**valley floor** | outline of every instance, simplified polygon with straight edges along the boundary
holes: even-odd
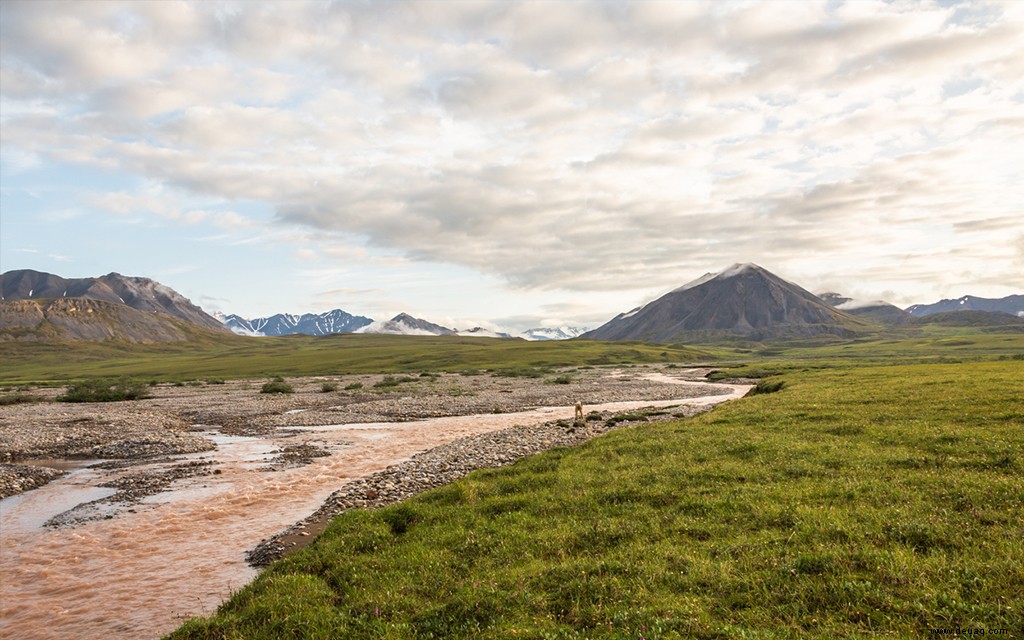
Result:
[[[137,401],[97,403],[66,403],[53,401],[63,390],[58,388],[31,390],[42,402],[0,406],[0,498],[39,486],[55,476],[47,461],[71,459],[139,460],[214,449],[208,433],[212,426],[217,433],[236,436],[265,435],[296,427],[336,424],[409,421],[435,417],[514,412],[534,407],[640,400],[662,400],[681,397],[680,386],[644,377],[658,367],[630,368],[584,368],[545,373],[536,369],[513,370],[514,375],[433,373],[406,376],[352,375],[288,378],[295,393],[268,394],[259,392],[266,380],[211,381],[153,385],[150,390],[153,397]],[[687,390],[686,395],[713,395],[721,392],[710,386],[703,390]],[[691,369],[682,377],[699,381],[707,369]]]
[[[13,578],[0,584],[0,634],[41,640],[68,636],[109,640],[156,636],[169,631],[184,618],[207,613],[257,574],[249,565],[262,564],[312,541],[332,516],[349,508],[387,505],[464,476],[475,469],[501,467],[543,450],[576,445],[618,427],[690,416],[718,402],[744,395],[749,386],[704,383],[705,370],[661,367],[526,369],[498,374],[427,374],[412,376],[346,376],[288,379],[294,394],[263,394],[263,380],[153,386],[151,399],[103,404],[71,404],[49,401],[0,407],[0,453],[10,462],[1,466],[10,488],[20,490],[66,472],[66,477],[0,501],[0,573]],[[585,420],[575,421],[572,404],[584,402]],[[51,401],[60,391],[33,390]]]

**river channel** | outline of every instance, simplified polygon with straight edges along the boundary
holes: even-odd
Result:
[[[544,407],[521,412],[435,418],[415,421],[326,425],[275,436],[248,437],[219,435],[214,428],[207,435],[217,443],[216,451],[178,456],[172,462],[207,461],[216,466],[217,473],[179,479],[166,491],[152,495],[130,508],[76,526],[54,529],[43,525],[51,517],[114,492],[101,486],[106,472],[90,467],[98,461],[76,461],[68,474],[46,486],[0,500],[0,637],[33,640],[65,638],[117,640],[157,638],[171,631],[186,618],[212,613],[224,599],[257,575],[245,562],[245,551],[316,510],[332,492],[347,483],[406,460],[420,452],[457,439],[511,427],[573,416],[573,407]],[[645,406],[711,405],[742,396],[750,387],[742,385],[720,385],[721,395],[682,398],[675,400],[622,402],[588,406],[586,410],[623,411]],[[301,467],[268,472],[264,469],[273,452],[301,441],[332,452]],[[669,376],[658,376],[657,382],[685,383]]]

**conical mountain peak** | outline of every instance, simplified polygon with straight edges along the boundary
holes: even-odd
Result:
[[[633,311],[619,316],[583,337],[610,340],[642,340],[658,342],[695,341],[733,336],[757,340],[786,336],[804,336],[824,334],[850,335],[863,326],[864,322],[826,304],[806,290],[753,263],[736,263],[719,272],[706,274]]]

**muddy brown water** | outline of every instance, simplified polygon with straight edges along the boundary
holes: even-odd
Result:
[[[42,526],[47,519],[81,503],[111,495],[113,490],[96,486],[110,476],[81,462],[68,465],[69,475],[40,488],[0,501],[0,637],[45,640],[63,638],[118,640],[157,638],[173,630],[186,618],[212,613],[221,602],[254,578],[257,572],[245,563],[245,551],[316,510],[333,491],[350,481],[363,478],[425,450],[461,438],[523,424],[531,424],[573,416],[573,407],[546,407],[523,412],[437,418],[412,422],[330,425],[309,429],[287,437],[232,437],[213,434],[218,450],[180,457],[176,460],[211,460],[222,473],[179,480],[166,492],[154,495],[112,517],[56,531]],[[273,472],[261,470],[275,449],[305,441],[332,450],[332,454],[299,468]],[[621,402],[587,406],[587,410],[622,411],[643,407],[688,404],[709,405],[742,396],[750,387],[722,385],[723,395],[660,401]],[[657,382],[683,382],[667,376],[658,376]]]

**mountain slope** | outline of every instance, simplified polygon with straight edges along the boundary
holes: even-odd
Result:
[[[915,325],[937,325],[961,327],[1006,328],[1013,331],[1024,330],[1024,316],[1016,315],[998,311],[983,311],[966,310],[935,313],[912,318]]]
[[[158,313],[177,318],[204,328],[219,331],[227,330],[222,324],[176,291],[149,278],[123,276],[117,272],[94,278],[68,279],[52,274],[30,270],[17,270],[0,274],[0,299],[5,301],[22,300],[40,300],[70,298],[81,298],[125,305],[138,311]]]
[[[337,333],[351,333],[373,322],[370,318],[352,315],[338,308],[321,314],[308,313],[300,316],[289,314],[278,314],[268,317],[249,319],[233,314],[221,317],[220,321],[233,331],[241,335],[251,335],[274,336],[298,334],[313,335],[327,335]]]
[[[184,342],[193,339],[199,334],[221,335],[210,330],[162,313],[141,311],[120,303],[86,298],[60,297],[42,300],[26,299],[0,301],[0,341],[99,341],[114,340],[136,343]]]
[[[957,299],[944,299],[936,303],[913,305],[905,310],[913,316],[924,316],[937,313],[956,311],[972,311],[1003,312],[1019,316],[1024,316],[1024,295],[1012,295],[997,299],[982,298],[968,295]]]
[[[755,340],[779,337],[799,337],[819,335],[849,336],[869,326],[867,322],[831,307],[806,290],[775,275],[755,264],[736,264],[717,274],[707,274],[641,307],[617,316],[604,325],[580,337],[607,340],[637,340],[661,342],[714,340],[735,335]]]

